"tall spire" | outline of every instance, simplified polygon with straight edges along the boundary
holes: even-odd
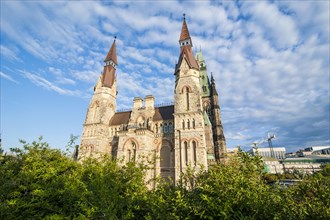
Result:
[[[114,36],[114,40],[112,45],[104,61],[105,62],[112,60],[117,66],[117,62],[116,47],[116,36]]]
[[[211,82],[214,82],[213,72],[211,72]]]
[[[201,91],[202,97],[209,97],[211,94],[211,88],[209,78],[207,74],[207,70],[205,61],[202,54],[201,50],[196,53],[196,59],[198,63],[200,72],[200,79]]]
[[[115,35],[113,43],[104,61],[105,62],[103,74],[102,79],[102,86],[108,87],[111,88],[115,80],[116,76],[115,74],[116,70],[117,63],[116,46],[116,37]]]
[[[211,83],[212,95],[214,96],[218,96],[218,94],[216,88],[215,80],[214,79],[212,71],[211,73]]]
[[[188,28],[186,22],[185,14],[183,14],[184,18],[182,26],[182,28],[179,41],[183,41],[186,40],[191,39],[190,36]]]
[[[187,25],[185,16],[187,15],[183,14],[183,21],[181,33],[179,41],[181,51],[178,63],[176,66],[175,74],[181,64],[182,59],[185,58],[190,68],[193,68],[199,70],[199,67],[197,62],[194,57],[192,49],[192,43],[191,39]]]

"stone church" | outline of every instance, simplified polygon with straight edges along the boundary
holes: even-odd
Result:
[[[98,154],[111,154],[113,158],[117,158],[123,163],[134,161],[138,162],[146,158],[154,158],[153,170],[147,173],[147,178],[162,177],[167,180],[171,179],[177,182],[180,176],[189,166],[197,169],[207,169],[208,165],[224,158],[226,150],[226,146],[220,114],[220,109],[215,82],[212,75],[210,80],[207,73],[206,63],[200,50],[195,57],[192,49],[193,43],[184,17],[179,41],[180,51],[178,61],[174,70],[175,83],[174,88],[174,105],[155,107],[155,98],[151,94],[143,98],[134,97],[132,111],[116,112],[117,85],[116,74],[117,64],[116,43],[115,39],[104,61],[104,69],[97,82],[92,99],[88,108],[83,130],[79,155],[80,159],[92,156],[97,157]]]

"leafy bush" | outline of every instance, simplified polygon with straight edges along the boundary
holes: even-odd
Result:
[[[23,148],[11,149],[11,153],[0,156],[0,219],[327,219],[330,215],[330,165],[325,165],[321,172],[306,177],[297,184],[287,188],[282,188],[276,185],[271,187],[267,182],[283,177],[267,175],[263,173],[264,165],[259,157],[254,157],[246,153],[239,151],[238,155],[227,159],[224,163],[214,164],[206,171],[198,173],[192,168],[182,175],[180,181],[174,185],[158,179],[156,184],[158,188],[151,190],[147,189],[144,179],[148,166],[129,163],[124,166],[120,166],[108,156],[104,156],[96,160],[91,158],[78,162],[72,160],[67,153],[50,147],[40,139],[30,144],[23,141]]]

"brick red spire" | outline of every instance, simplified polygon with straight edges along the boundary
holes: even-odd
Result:
[[[116,35],[114,38],[114,41],[104,61],[105,62],[111,60],[117,65],[117,61],[116,48]]]
[[[117,61],[116,48],[116,35],[114,38],[114,41],[104,61],[105,63],[104,69],[102,77],[102,86],[108,87],[110,88],[112,87],[116,77],[115,71],[116,72]]]
[[[183,14],[184,18],[182,26],[182,28],[179,41],[181,41],[185,40],[190,39],[190,36],[188,28],[186,23],[185,14]]]
[[[179,60],[175,71],[176,73],[181,63],[184,58],[187,62],[190,68],[193,68],[199,70],[199,67],[197,62],[194,57],[192,49],[192,43],[188,28],[186,23],[185,14],[183,14],[184,18],[182,28],[179,42],[181,50]]]

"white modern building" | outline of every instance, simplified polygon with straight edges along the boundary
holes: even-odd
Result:
[[[272,148],[253,148],[247,152],[253,155],[258,155],[262,157],[271,157],[277,159],[285,159],[286,150],[285,147],[276,147]]]

